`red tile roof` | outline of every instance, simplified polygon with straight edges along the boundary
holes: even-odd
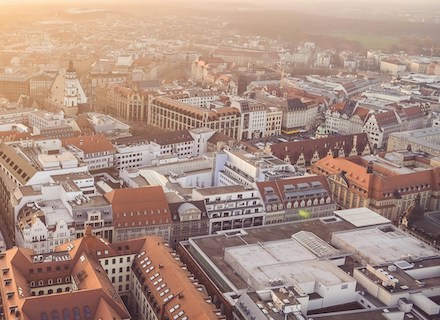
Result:
[[[77,136],[79,137],[68,138],[62,139],[63,146],[72,145],[76,146],[77,148],[81,150],[86,154],[91,154],[99,152],[115,152],[115,148],[113,145],[104,135],[98,134],[99,135]]]
[[[216,320],[219,318],[215,313],[215,306],[204,299],[210,300],[205,291],[196,285],[197,279],[190,279],[191,275],[183,268],[183,264],[176,257],[168,246],[164,245],[163,238],[152,236],[146,238],[142,249],[144,253],[136,256],[133,268],[138,279],[142,285],[148,287],[151,294],[151,299],[156,302],[160,309],[160,319],[168,318],[173,319],[177,314],[181,313],[179,319],[186,316],[190,319]]]
[[[137,188],[117,189],[105,194],[106,199],[112,204],[113,214],[115,228],[120,228],[136,226],[140,226],[164,224],[171,223],[172,221],[170,210],[163,191],[162,187],[158,186],[146,186],[148,187]]]

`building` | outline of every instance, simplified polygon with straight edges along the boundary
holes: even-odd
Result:
[[[439,249],[440,239],[440,212],[436,211],[428,213],[425,213],[425,210],[421,204],[421,198],[419,194],[415,199],[413,204],[408,208],[404,214],[402,214],[399,223],[402,228],[411,234],[427,242],[438,249]]]
[[[269,155],[258,152],[254,153],[239,149],[233,149],[225,148],[222,152],[217,152],[214,156],[213,172],[214,186],[241,185],[256,187],[256,183],[259,182],[304,175],[304,171],[272,155]]]
[[[63,112],[57,113],[48,112],[42,111],[36,111],[28,114],[28,124],[32,129],[33,134],[36,135],[47,138],[51,137],[56,138],[62,138],[71,137],[75,135],[72,128],[66,122]]]
[[[31,76],[21,73],[17,73],[15,74],[0,74],[0,95],[1,95],[12,101],[17,101],[21,95],[30,96],[30,82]]]
[[[225,70],[227,67],[227,63],[222,58],[218,57],[210,57],[204,59],[200,57],[191,64],[191,78],[197,81],[204,80],[208,80],[210,73],[216,73]]]
[[[251,316],[256,316],[256,310],[266,309],[264,313],[267,319],[269,315],[274,319],[297,319],[293,313],[306,316],[309,311],[357,300],[355,291],[356,281],[349,275],[337,266],[344,265],[347,253],[337,249],[327,243],[333,232],[352,229],[353,225],[339,218],[328,217],[320,219],[313,219],[274,225],[243,229],[219,234],[192,238],[179,245],[178,252],[182,260],[187,264],[188,268],[206,288],[216,306],[224,311],[227,319],[251,319]],[[244,301],[242,297],[247,294],[256,298]],[[276,298],[280,294],[282,303],[273,303]],[[264,299],[258,299],[258,293],[264,294]],[[326,223],[327,219],[333,218],[334,223]],[[327,259],[320,259],[324,254]]]
[[[308,130],[313,126],[316,120],[318,113],[319,105],[312,101],[304,102],[301,99],[296,98],[292,99],[287,99],[286,103],[283,106],[283,120],[282,124],[283,132],[287,133],[293,129],[304,129]]]
[[[209,219],[204,201],[187,200],[180,197],[174,192],[169,192],[165,194],[170,209],[173,221],[171,228],[170,244],[173,249],[176,249],[180,241],[186,241],[191,237],[209,234]]]
[[[118,138],[124,137],[131,136],[130,131],[130,126],[121,121],[114,118],[107,114],[103,114],[95,112],[90,112],[86,114],[86,118],[90,125],[93,129],[93,132],[105,135],[108,138],[112,140]],[[76,125],[77,128],[80,129],[80,125]],[[77,131],[82,131],[81,129]]]
[[[62,110],[66,115],[73,115],[77,114],[79,106],[87,104],[87,98],[83,89],[77,77],[76,71],[73,67],[73,63],[71,60],[68,67],[65,71],[58,74],[51,86],[49,96],[46,101],[49,107],[56,111]]]
[[[401,124],[396,114],[393,110],[387,111],[375,114],[371,114],[367,119],[364,125],[364,129],[366,133],[369,137],[371,143],[374,149],[381,148],[386,145],[387,140],[390,133],[399,131]]]
[[[349,210],[336,211],[329,217],[237,230],[233,232],[192,238],[180,244],[178,251],[182,260],[206,288],[217,307],[221,308],[228,319],[299,319],[405,319],[406,314],[410,318],[422,311],[435,318],[440,310],[436,303],[439,283],[435,272],[440,252],[427,245],[420,246],[420,241],[393,226],[389,220],[366,208],[358,208]]]
[[[261,199],[264,204],[265,218],[265,224],[279,223],[308,218],[314,218],[332,215],[337,206],[332,199],[332,194],[325,177],[313,175],[314,176],[307,176],[263,182],[258,182],[257,185]]]
[[[412,304],[419,309],[430,316],[437,317],[440,311],[440,306],[430,299],[435,297],[440,287],[436,275],[428,272],[439,265],[439,251],[422,243],[416,238],[407,234],[390,224],[385,224],[364,228],[337,232],[332,235],[331,243],[341,249],[356,252],[354,258],[362,262],[362,266],[354,269],[353,276],[365,290],[365,292],[378,299],[387,307],[401,306],[404,302],[411,311]]]
[[[209,128],[225,134],[235,139],[241,138],[240,125],[241,118],[239,110],[229,107],[225,107],[209,110],[191,106],[178,102],[166,97],[156,97],[149,100],[148,108],[147,125],[170,131],[186,130],[196,128]]]
[[[115,157],[115,167],[120,170],[127,169],[136,168],[154,164],[155,165],[177,162],[184,159],[189,159],[202,156],[208,151],[208,145],[210,138],[216,134],[214,130],[206,128],[193,129],[140,136],[123,138],[115,140],[115,146],[116,150]]]
[[[57,247],[54,252],[45,254],[35,254],[32,250],[16,247],[3,253],[0,260],[2,270],[0,287],[2,296],[4,319],[80,319],[112,319],[116,320],[145,319],[172,319],[170,317],[198,319],[225,319],[211,302],[202,285],[197,284],[197,279],[190,275],[178,257],[160,237],[149,237],[111,244],[101,238],[93,236],[89,226],[82,238]],[[127,310],[127,305],[132,313]]]
[[[71,152],[62,147],[60,139],[49,139],[47,140],[30,140],[8,143],[2,143],[0,146],[0,165],[1,169],[0,174],[1,177],[0,190],[2,206],[6,209],[2,212],[11,236],[14,235],[16,222],[14,212],[13,194],[16,187],[29,186],[47,183],[51,182],[53,176],[62,174],[83,173],[89,172],[86,164],[82,162]]]
[[[320,67],[327,68],[331,67],[331,62],[332,52],[330,51],[326,51],[322,52],[318,52],[316,55],[315,59],[314,64],[316,67]]]
[[[144,242],[140,253],[135,256],[132,267],[132,288],[135,313],[137,314],[140,319],[150,319],[154,320],[165,319],[194,319],[219,320],[224,318],[211,302],[212,301],[205,289],[187,270],[186,266],[182,263],[174,251],[170,250],[168,244],[164,244],[162,239],[158,237],[147,237]]]
[[[40,74],[42,75],[35,76],[30,78],[29,83],[29,96],[34,99],[38,101],[39,103],[43,103],[45,99],[49,96],[50,88],[54,80],[54,77],[50,74]]]
[[[116,150],[112,143],[102,134],[96,134],[98,135],[78,136],[79,137],[66,138],[62,140],[63,145],[74,154],[82,161],[87,164],[90,171],[108,168],[112,168],[114,164],[114,157]]]
[[[190,89],[183,90],[181,94],[170,95],[169,97],[177,101],[196,107],[203,108],[208,108],[210,101],[214,101],[219,99],[219,92],[210,90],[211,89],[188,88]]]
[[[105,194],[105,197],[111,205],[113,213],[114,229],[114,241],[120,241],[142,237],[149,235],[156,235],[161,236],[168,242],[170,238],[172,219],[169,206],[161,186],[149,186],[138,188],[115,189]]]
[[[337,152],[339,157],[347,157],[357,155],[366,155],[371,154],[371,150],[367,136],[365,133],[357,133],[359,134],[347,135],[336,135],[328,137],[316,139],[310,139],[295,141],[272,143],[267,144],[263,149],[264,153],[272,155],[296,166],[308,168],[322,158]]]
[[[347,100],[345,101],[339,102],[329,107],[324,113],[325,117],[325,126],[327,130],[331,133],[344,134],[354,134],[361,133],[363,129],[364,123],[367,117],[370,112],[370,109],[358,105],[358,102],[354,100]]]
[[[111,206],[104,197],[96,193],[93,177],[87,173],[69,174],[55,175],[51,177],[50,183],[18,187],[11,196],[11,201],[14,207],[15,233],[16,243],[22,247],[30,248],[37,253],[45,253],[52,252],[59,245],[83,236],[84,228],[90,225],[93,229],[93,234],[101,236],[109,241],[113,241],[113,220]]]
[[[438,167],[429,166],[429,159],[421,157],[417,154],[406,151],[382,154],[377,156],[369,155],[344,158],[328,156],[315,163],[312,167],[312,172],[326,176],[335,201],[343,208],[367,207],[393,221],[397,222],[402,213],[411,205],[416,197],[420,193],[422,206],[430,210],[438,210],[439,206],[438,195],[439,191],[437,181],[440,172]]]
[[[267,106],[260,102],[249,100],[243,100],[232,101],[231,106],[238,109],[241,114],[241,131],[243,140],[247,140],[258,139],[271,136],[277,136],[281,134],[282,112],[281,110],[275,107]]]
[[[96,109],[105,114],[107,114],[130,122],[145,121],[147,116],[148,93],[135,87],[125,86],[118,84],[101,84],[96,90]]]
[[[103,319],[108,318],[120,320],[126,320],[131,319],[130,314],[103,269],[97,257],[97,250],[106,245],[97,238],[93,238],[90,233],[86,233],[86,237],[57,248],[56,252],[45,254],[35,254],[32,250],[16,247],[4,253],[0,262],[3,271],[1,277],[1,287],[4,315],[5,319],[59,319],[66,318]]]
[[[129,79],[129,74],[122,72],[111,72],[113,71],[105,72],[95,72],[93,71],[88,74],[87,80],[88,84],[87,88],[90,90],[90,95],[95,96],[97,88],[103,84],[121,84],[125,82]]]
[[[390,134],[387,146],[387,151],[394,151],[410,149],[416,151],[424,152],[431,155],[436,157],[440,156],[440,127],[433,127],[431,128],[426,128],[415,130],[403,132],[395,132]]]
[[[388,73],[395,76],[401,74],[405,72],[407,68],[406,64],[403,63],[396,59],[392,60],[388,59],[382,59],[380,63],[380,71],[383,72]]]
[[[209,234],[215,233],[221,231],[263,225],[265,213],[263,209],[263,205],[256,189],[251,188],[238,185],[225,186],[208,188],[192,189],[192,200],[203,200],[205,204],[207,213],[209,220]]]

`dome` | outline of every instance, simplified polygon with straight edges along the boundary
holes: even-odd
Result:
[[[190,203],[183,203],[182,206],[181,204],[177,210],[178,214],[183,214],[190,210],[197,210],[195,211],[200,212],[200,210],[194,205]]]

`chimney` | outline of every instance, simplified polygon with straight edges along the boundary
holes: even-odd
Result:
[[[373,174],[373,161],[369,161],[368,163],[367,170],[367,174]]]

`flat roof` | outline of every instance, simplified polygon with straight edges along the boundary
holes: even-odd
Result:
[[[326,219],[311,219],[257,227],[246,228],[240,236],[229,236],[226,234],[220,234],[203,236],[191,238],[189,241],[191,248],[199,251],[211,263],[222,272],[223,275],[239,289],[245,289],[249,286],[224,259],[224,248],[228,248],[250,244],[256,244],[265,242],[290,239],[292,235],[300,231],[307,231],[312,232],[318,237],[327,242],[330,242],[332,232],[354,229],[353,225],[338,218],[333,217],[332,222],[328,222],[330,217],[326,217]],[[229,290],[219,283],[216,284],[225,292]]]
[[[228,262],[238,274],[256,289],[263,289],[281,285],[290,286],[318,281],[327,286],[353,281],[355,280],[331,262],[323,260],[318,260],[317,256],[303,246],[297,241],[293,239],[289,239],[234,247],[225,248],[225,255],[224,260]],[[275,284],[270,282],[273,280],[279,281]]]
[[[382,224],[391,223],[391,221],[382,216],[368,208],[364,207],[357,208],[342,210],[332,211],[335,215],[352,224],[356,227],[362,227]]]
[[[436,257],[440,255],[439,251],[425,244],[421,241],[390,224],[378,226],[338,232],[334,233],[331,240],[332,244],[339,248],[343,247],[347,250],[360,253],[371,265],[380,265],[388,263],[392,263],[403,259],[412,260],[417,260],[432,257]]]

